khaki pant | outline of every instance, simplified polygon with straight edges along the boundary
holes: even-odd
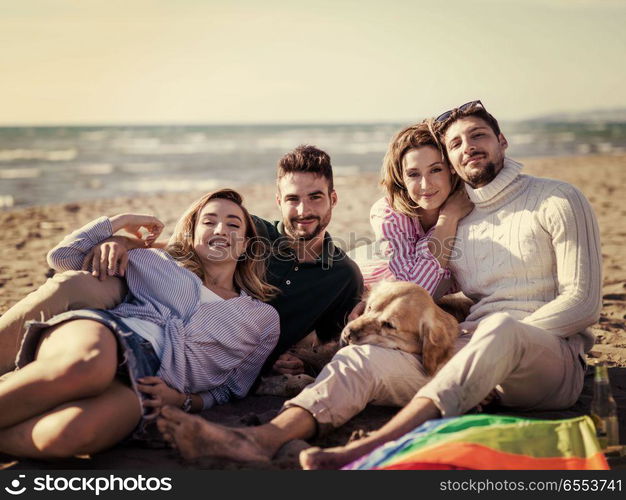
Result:
[[[62,312],[83,308],[110,309],[116,306],[122,299],[126,293],[125,281],[115,277],[107,277],[103,282],[85,271],[69,271],[62,273],[58,273],[39,288],[17,303],[0,317],[0,375],[15,369],[15,360],[24,332],[24,323],[31,320],[46,320]]]
[[[562,409],[574,404],[581,392],[584,378],[583,343],[580,334],[566,339],[554,336],[538,328],[527,325],[506,314],[500,313],[491,316],[480,323],[471,337],[464,335],[459,338],[456,355],[431,379],[426,377],[419,357],[402,352],[376,346],[349,346],[341,349],[322,371],[315,381],[294,398],[285,403],[285,408],[296,406],[306,409],[315,417],[321,432],[342,425],[362,410],[368,403],[380,405],[404,406],[414,397],[428,397],[435,403],[444,417],[460,415],[477,405],[495,388],[503,406],[530,409]]]
[[[480,322],[468,345],[450,360],[434,378],[419,391],[415,396],[431,398],[444,417],[460,415],[478,404],[495,387],[501,404],[507,407],[534,410],[556,410],[568,408],[576,402],[583,388],[585,369],[583,336],[578,334],[565,338],[556,336],[536,327],[524,323],[504,313],[496,313]]]

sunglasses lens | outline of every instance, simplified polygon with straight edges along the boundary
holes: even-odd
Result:
[[[475,101],[473,101],[466,103],[459,107],[459,110],[463,111],[474,106],[479,105],[482,107],[483,107],[481,101],[477,100]]]
[[[462,105],[457,108],[459,111],[463,111],[474,106],[479,106],[485,109],[480,100],[474,100],[476,101],[471,101]],[[440,123],[438,122],[443,122],[449,118],[452,114],[455,109],[444,112],[440,115],[436,119],[435,117],[435,122]]]
[[[447,111],[438,116],[435,120],[437,122],[442,122],[444,121],[451,116],[452,112],[452,110],[448,110],[450,111]]]

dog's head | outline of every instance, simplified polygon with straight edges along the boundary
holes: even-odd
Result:
[[[396,281],[394,282],[382,282],[373,288],[367,300],[365,312],[361,316],[347,324],[341,335],[341,342],[347,344],[371,344],[401,350],[422,356],[423,365],[427,375],[432,375],[450,358],[458,332],[458,322],[449,314],[440,309],[425,290],[414,283]]]

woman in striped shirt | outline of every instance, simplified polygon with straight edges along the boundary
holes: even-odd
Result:
[[[394,279],[413,282],[423,287],[432,295],[438,297],[455,290],[447,264],[452,255],[458,221],[472,210],[473,206],[455,172],[449,165],[429,121],[424,121],[418,124],[407,127],[396,134],[389,146],[383,162],[380,181],[387,195],[375,202],[370,210],[370,220],[376,239],[372,245],[356,248],[351,255],[360,267],[366,287],[370,288],[376,282],[387,279]]]
[[[114,445],[132,432],[139,423],[145,423],[144,408],[172,404],[197,410],[245,396],[279,337],[279,318],[275,309],[263,301],[271,297],[275,289],[263,281],[264,263],[245,250],[256,235],[255,226],[238,193],[225,189],[204,196],[189,207],[178,223],[166,249],[145,248],[130,251],[125,275],[129,291],[125,300],[113,310],[83,310],[66,312],[43,323],[32,323],[26,332],[17,361],[19,369],[0,384],[0,452],[35,458],[51,458],[93,453]],[[149,229],[148,242],[155,240],[164,225],[152,216],[122,214],[111,218],[101,217],[68,236],[48,254],[49,264],[58,271],[79,270],[89,250],[122,228],[137,234],[142,227]]]

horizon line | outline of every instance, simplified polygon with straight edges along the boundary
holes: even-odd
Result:
[[[202,126],[206,127],[223,126],[302,126],[355,125],[391,125],[415,123],[428,117],[406,119],[398,118],[367,119],[359,120],[324,120],[302,121],[296,119],[292,121],[228,121],[205,121],[197,120],[183,121],[179,120],[163,121],[156,120],[152,121],[112,121],[108,120],[100,121],[53,122],[45,123],[23,122],[0,122],[0,128],[17,128],[98,127],[152,127],[175,126]],[[513,118],[508,117],[500,118],[499,121],[506,122],[523,122],[553,119],[557,117],[567,116],[586,115],[597,113],[626,113],[626,107],[614,107],[610,108],[593,108],[581,111],[554,111],[525,117]]]

